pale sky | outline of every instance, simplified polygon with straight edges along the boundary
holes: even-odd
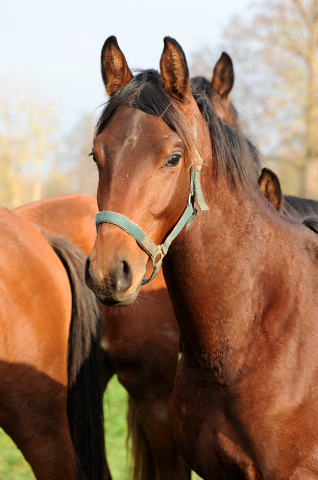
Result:
[[[220,34],[232,15],[245,13],[250,0],[225,0],[221,1],[205,0],[103,0],[0,0],[0,87],[9,92],[17,88],[22,89],[26,86],[39,93],[43,98],[56,102],[62,130],[68,132],[83,112],[92,113],[106,99],[100,73],[100,54],[103,43],[109,35],[115,35],[130,67],[157,68],[163,47],[163,38],[167,35],[174,37],[181,45],[189,59],[191,53],[204,45],[213,47],[219,43]]]

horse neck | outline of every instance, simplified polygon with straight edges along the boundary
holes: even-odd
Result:
[[[226,180],[220,178],[216,187],[211,185],[212,172],[207,171],[202,178],[203,191],[210,209],[208,212],[200,212],[188,231],[184,233],[174,241],[164,264],[164,272],[169,292],[180,326],[186,349],[197,357],[199,362],[209,365],[214,362],[227,351],[239,351],[252,328],[255,315],[262,300],[257,281],[264,268],[264,262],[272,264],[271,269],[278,268],[277,259],[271,252],[274,248],[268,240],[272,236],[267,234],[273,230],[273,223],[277,223],[279,216],[265,202],[256,188],[239,184],[234,192],[226,186]]]

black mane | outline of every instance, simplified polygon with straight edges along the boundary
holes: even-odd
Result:
[[[101,133],[109,119],[119,105],[126,104],[133,108],[137,108],[145,112],[162,118],[172,130],[176,131],[176,117],[180,117],[171,104],[170,100],[165,92],[164,87],[161,81],[160,76],[156,70],[150,69],[139,72],[128,84],[123,87],[118,89],[110,98],[101,114],[96,127],[95,136]]]
[[[207,98],[212,104],[213,108],[217,108],[217,104],[221,103],[221,99],[214,89],[210,81],[205,77],[201,76],[197,76],[190,79],[190,83],[193,90],[193,94],[196,99],[197,94],[201,95],[205,94]],[[250,163],[248,163],[249,170],[253,175],[253,176],[257,181],[261,174],[262,168],[260,157],[260,154],[257,148],[249,139],[244,136],[246,141],[250,156]],[[229,110],[229,119],[232,123],[232,127],[237,133],[242,134],[238,113],[234,105],[230,101]]]
[[[313,231],[313,232],[318,233],[318,216],[316,215],[309,215],[302,220],[302,223]]]
[[[155,69],[141,70],[130,82],[116,91],[110,98],[101,114],[96,126],[95,132],[95,136],[99,135],[105,127],[108,121],[118,106],[125,104],[133,108],[137,108],[149,114],[162,118],[170,128],[178,134],[183,141],[189,153],[194,156],[195,148],[194,141],[190,127],[185,121],[173,104],[173,99],[168,96],[166,92],[159,73]]]
[[[167,94],[159,73],[155,70],[144,70],[139,73],[127,84],[116,91],[110,98],[101,114],[96,127],[95,136],[99,135],[118,106],[125,104],[133,108],[137,108],[145,112],[162,118],[170,128],[176,132],[184,142],[188,152],[193,153],[195,148],[192,128],[175,106],[177,102]],[[214,111],[205,94],[199,94],[194,95],[198,106],[208,126],[212,144],[216,153],[217,169],[216,176],[225,174],[234,187],[236,178],[242,180],[248,178],[244,159],[246,155],[251,155],[246,147],[246,143],[242,137],[234,132],[231,127],[221,121]]]
[[[191,77],[190,82],[191,86],[194,91],[198,94],[203,94],[205,93],[208,97],[212,99],[217,97],[217,95],[214,89],[211,84],[212,83],[208,81],[206,77],[201,76]]]
[[[250,151],[248,142],[239,134],[234,132],[232,128],[228,125],[223,123],[214,111],[206,96],[205,94],[200,95],[196,95],[195,99],[199,109],[208,126],[211,140],[216,152],[218,174],[225,175],[230,181],[234,187],[237,177],[241,182],[249,178],[246,165],[250,163],[247,159],[254,161],[253,155],[255,151]]]
[[[306,199],[294,196],[286,195],[284,196],[283,213],[285,216],[299,220],[302,220],[305,216],[317,215],[318,211],[318,201],[314,200]]]
[[[194,92],[194,96],[197,94],[205,94],[211,100],[213,104],[220,101],[220,97],[216,92],[211,83],[206,77],[201,76],[191,77],[190,82],[192,89]],[[230,115],[234,123],[239,124],[239,116],[237,111],[234,105],[230,101],[230,108],[229,106]]]

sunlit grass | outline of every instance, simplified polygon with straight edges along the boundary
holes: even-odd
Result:
[[[117,377],[113,377],[109,383],[104,398],[105,431],[107,459],[113,480],[127,480],[132,477],[129,474],[129,470],[127,466],[126,441],[127,433],[127,423],[126,419],[127,407],[127,396],[126,392],[120,383],[118,382]]]
[[[0,429],[0,479],[7,480],[34,480],[34,476],[32,471],[28,463],[24,459],[20,451],[13,442],[10,437],[6,435],[2,429]]]

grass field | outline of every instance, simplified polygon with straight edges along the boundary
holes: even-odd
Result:
[[[126,392],[116,379],[118,378],[113,378],[109,383],[104,399],[105,424],[107,456],[108,461],[113,480],[127,480],[131,477],[126,456],[126,448],[125,448],[127,429],[126,416]],[[36,480],[29,465],[24,459],[22,455],[10,438],[0,428],[0,480]],[[201,477],[192,474],[192,480],[197,480]]]

